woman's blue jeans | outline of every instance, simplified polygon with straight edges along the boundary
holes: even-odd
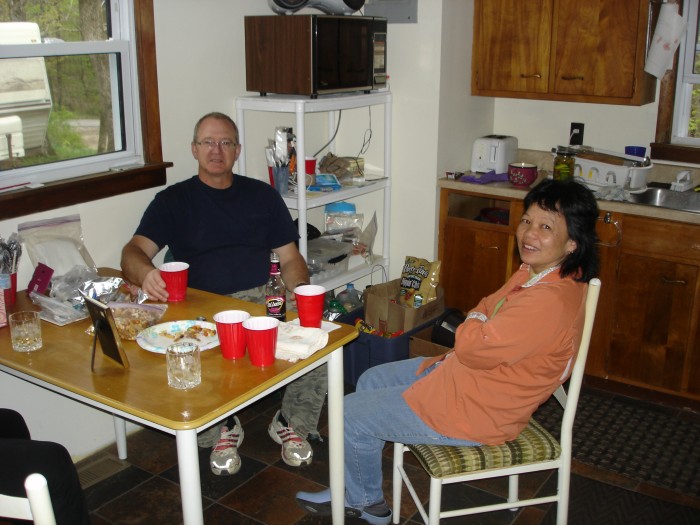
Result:
[[[466,446],[477,444],[471,441],[449,438],[438,433],[425,424],[408,406],[401,395],[407,387],[432,371],[439,363],[425,371],[419,377],[414,374],[424,358],[418,358],[388,363],[371,368],[361,375],[356,386],[356,391],[344,398],[344,432],[346,501],[349,506],[360,509],[384,500],[382,488],[382,451],[386,442],[400,442],[406,444],[432,444]]]

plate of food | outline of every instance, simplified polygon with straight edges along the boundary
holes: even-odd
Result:
[[[184,321],[176,321],[163,323],[146,328],[137,335],[136,340],[140,347],[148,351],[164,354],[168,346],[178,341],[191,342],[197,343],[201,351],[207,350],[215,347],[219,345],[219,341],[214,323],[196,320],[188,320]]]

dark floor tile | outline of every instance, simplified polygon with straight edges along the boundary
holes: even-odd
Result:
[[[159,477],[154,477],[133,490],[126,493],[121,497],[110,502],[97,510],[98,515],[115,525],[150,525],[158,523],[164,523],[173,524],[182,523],[182,512],[179,486]],[[202,504],[205,508],[210,505],[212,501],[207,501]]]
[[[217,500],[237,487],[246,482],[268,466],[267,465],[254,459],[241,455],[242,466],[239,472],[233,475],[221,476],[215,475],[211,470],[209,460],[211,449],[200,448],[198,451],[201,491],[203,496]],[[162,477],[179,485],[179,471],[177,465],[162,473]]]
[[[220,525],[224,524],[247,525],[260,525],[260,522],[246,516],[242,515],[234,510],[219,504],[215,504],[204,510],[204,521],[205,525]]]
[[[273,466],[266,469],[243,485],[219,500],[220,504],[235,510],[268,525],[293,525],[307,513],[296,504],[295,496],[297,491],[317,491],[325,488],[304,478]]]
[[[96,510],[105,504],[119,497],[152,477],[150,474],[137,467],[132,466],[84,490],[87,506],[90,511]]]
[[[169,468],[177,464],[177,452],[175,436],[150,428],[145,428],[129,435],[127,441],[127,461],[132,464],[152,474],[157,475]],[[117,452],[116,444],[108,449],[116,456]]]

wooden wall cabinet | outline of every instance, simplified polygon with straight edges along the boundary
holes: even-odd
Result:
[[[603,284],[585,374],[594,377],[700,402],[700,225],[646,217],[618,212],[601,211],[597,229],[601,262],[599,276]],[[515,233],[523,209],[522,200],[514,197],[491,197],[480,192],[441,187],[438,253],[441,262],[441,282],[445,290],[446,306],[468,311],[483,297],[497,290],[519,265]],[[484,214],[505,219],[502,224],[485,221]],[[494,215],[493,209],[503,210]]]
[[[643,71],[646,54],[646,41],[649,28],[649,0],[535,0],[524,2],[520,0],[475,0],[472,70],[472,95],[629,105],[641,105],[655,101],[655,78]]]

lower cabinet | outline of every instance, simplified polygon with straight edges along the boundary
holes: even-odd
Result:
[[[468,220],[449,217],[446,222],[444,231],[445,249],[441,265],[441,278],[445,291],[445,302],[447,307],[456,308],[466,312],[476,306],[480,299],[494,292],[503,285],[508,269],[508,254],[513,250],[509,245],[512,237],[510,233],[477,228]]]
[[[687,388],[683,379],[691,350],[689,346],[695,293],[698,277],[698,267],[655,258],[622,253],[618,267],[617,293],[614,304],[614,319],[609,349],[608,372],[610,378],[631,381],[638,384],[681,392]]]

